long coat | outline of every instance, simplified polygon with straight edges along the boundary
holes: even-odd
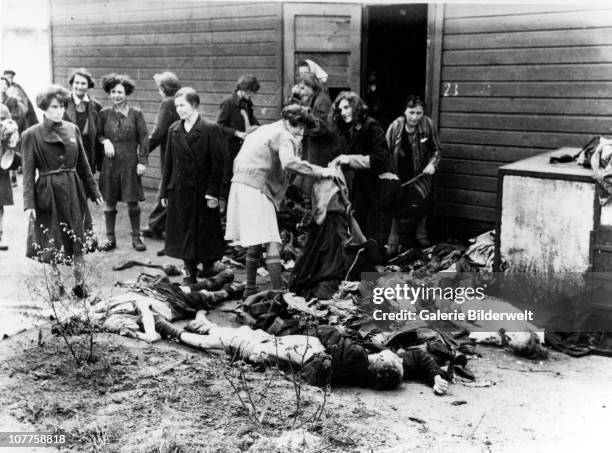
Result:
[[[415,134],[412,137],[411,143],[407,145],[402,144],[402,133],[405,127],[406,121],[406,117],[403,115],[392,122],[386,133],[386,138],[396,166],[399,171],[399,164],[400,158],[411,158],[413,173],[410,175],[402,175],[398,173],[403,182],[406,182],[406,178],[411,179],[420,174],[423,170],[430,162],[437,167],[441,157],[441,148],[437,133],[430,118],[424,115],[417,125]],[[415,190],[416,188],[424,199],[428,197],[432,191],[433,179],[432,175],[424,175],[414,183]],[[406,156],[406,150],[411,150],[411,156]]]
[[[220,129],[216,124],[206,121],[199,116],[189,133],[185,131],[184,121],[175,122],[169,129],[160,193],[161,198],[168,198],[165,250],[168,256],[185,260],[194,260],[198,262],[214,261],[222,257],[224,249],[223,233],[221,228],[219,208],[211,209],[207,207],[206,196],[218,198],[223,175],[223,160],[224,144]]]
[[[166,97],[161,102],[156,122],[153,130],[149,138],[149,152],[152,152],[158,145],[160,148],[160,164],[165,163],[165,151],[169,127],[175,122],[180,119],[176,110],[173,97]]]
[[[351,200],[356,219],[366,237],[375,239],[381,249],[386,243],[391,225],[391,213],[383,208],[396,181],[378,178],[380,174],[396,172],[394,163],[386,141],[384,131],[378,122],[369,116],[349,128],[341,122],[340,131],[346,141],[346,154],[368,155],[370,159],[370,169],[350,170],[345,172]]]
[[[103,157],[100,178],[100,187],[105,201],[111,203],[119,201],[128,203],[141,201],[145,199],[140,176],[137,175],[137,163],[147,164],[148,151],[148,131],[142,110],[130,106],[126,117],[112,107],[103,108],[98,117],[98,139],[101,144],[108,138],[113,144],[116,155],[112,158]]]
[[[85,126],[83,131],[81,131],[85,152],[92,171],[100,170],[103,156],[103,151],[97,139],[97,120],[99,113],[103,107],[100,102],[92,98],[81,101],[86,104],[88,114]],[[71,95],[67,104],[63,119],[77,125],[77,115],[76,106],[73,95]]]
[[[57,251],[63,246],[67,262],[74,255],[82,255],[86,230],[91,229],[92,223],[86,197],[95,200],[101,196],[86,158],[80,132],[76,125],[65,121],[56,124],[44,118],[43,122],[29,128],[22,134],[23,196],[25,209],[36,209],[36,219],[31,222],[28,234],[27,256],[49,262],[53,257],[48,253],[39,254],[32,244],[37,243],[40,251],[51,248]],[[38,169],[38,179],[34,179]],[[73,237],[68,233],[69,229],[73,233]]]

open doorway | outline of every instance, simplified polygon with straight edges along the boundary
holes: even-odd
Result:
[[[364,65],[363,77],[364,99],[370,108],[370,113],[385,128],[403,112],[403,104],[408,94],[415,94],[424,99],[426,82],[427,40],[427,4],[395,4],[391,5],[367,5],[365,18],[366,42],[363,55]]]

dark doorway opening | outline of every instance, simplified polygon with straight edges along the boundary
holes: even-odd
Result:
[[[363,77],[364,99],[370,108],[370,113],[385,129],[396,118],[402,114],[404,101],[411,93],[425,99],[427,48],[427,4],[401,4],[397,5],[367,5],[365,24],[366,36]]]

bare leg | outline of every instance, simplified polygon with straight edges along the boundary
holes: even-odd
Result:
[[[85,264],[83,255],[77,256],[75,255],[73,258],[73,274],[75,281],[75,285],[84,285],[84,278]]]
[[[153,342],[158,340],[162,337],[156,332],[154,318],[149,305],[145,302],[139,299],[136,303],[136,307],[138,308],[143,326],[144,333],[138,332],[137,337],[142,340],[149,342]]]

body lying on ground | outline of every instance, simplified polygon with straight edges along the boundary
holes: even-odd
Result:
[[[230,269],[225,269],[215,276],[191,285],[183,286],[172,284],[158,277],[152,277],[142,273],[136,283],[124,285],[128,290],[93,306],[93,316],[101,326],[103,330],[146,341],[151,342],[161,339],[155,331],[153,315],[159,316],[168,321],[173,321],[183,319],[193,319],[199,310],[214,308],[223,301],[240,298],[244,289],[244,284],[233,281],[234,275]]]
[[[334,326],[318,326],[315,335],[292,335],[276,337],[261,330],[254,330],[246,326],[236,328],[219,326],[209,321],[205,316],[205,312],[201,311],[196,315],[196,319],[187,325],[187,331],[178,328],[159,316],[154,317],[156,330],[164,336],[178,339],[181,343],[200,349],[211,351],[223,351],[229,354],[235,359],[258,365],[275,365],[282,369],[301,369],[301,376],[307,383],[317,386],[333,385],[369,387],[378,390],[392,390],[398,387],[404,376],[419,377],[430,383],[437,394],[444,394],[448,388],[448,382],[442,378],[443,372],[425,351],[412,351],[403,358],[388,350],[369,355],[365,348],[353,342]]]

